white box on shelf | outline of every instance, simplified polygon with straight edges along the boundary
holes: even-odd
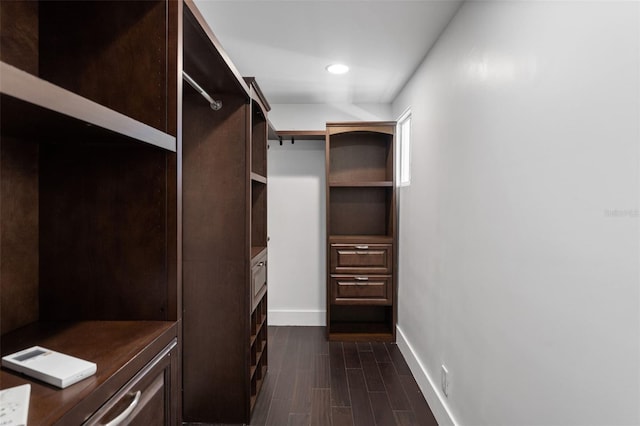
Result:
[[[24,374],[60,388],[65,388],[94,374],[97,369],[97,364],[38,346],[35,346],[9,355],[2,358],[2,366]]]

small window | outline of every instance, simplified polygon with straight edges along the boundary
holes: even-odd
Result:
[[[410,185],[410,155],[411,123],[411,112],[408,108],[401,116],[398,120],[397,128],[398,140],[398,181],[399,186],[406,186]]]

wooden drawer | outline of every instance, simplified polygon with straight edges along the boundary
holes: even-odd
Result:
[[[253,312],[267,290],[267,252],[265,249],[262,253],[252,260],[251,275],[251,294],[252,302],[250,311]]]
[[[392,276],[387,276],[331,275],[331,296],[333,304],[354,305],[362,304],[369,305],[392,305]]]
[[[330,263],[332,273],[355,274],[353,273],[374,274],[388,274],[392,273],[392,244],[364,244],[331,244]]]
[[[179,396],[170,394],[174,386],[171,382],[177,370],[177,344],[175,340],[169,345],[138,373],[83,424],[86,425],[104,425],[108,424],[127,425],[174,425],[176,416],[172,401]]]

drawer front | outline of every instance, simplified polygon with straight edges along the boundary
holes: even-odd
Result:
[[[172,395],[172,388],[176,389],[171,382],[176,377],[172,370],[177,368],[177,351],[176,340],[167,347],[146,366],[128,383],[112,397],[84,424],[89,425],[104,425],[108,424],[129,425],[171,425],[175,423],[175,413],[172,413],[173,399],[179,395]]]
[[[392,244],[331,244],[331,272],[348,274],[353,273],[376,274],[388,274],[392,273]]]
[[[335,275],[331,277],[332,289],[332,303],[336,304],[353,305],[361,304],[372,305],[392,305],[392,281],[391,276],[368,276],[352,275],[346,276]]]
[[[251,294],[252,299],[251,308],[251,313],[260,301],[267,290],[267,256],[265,251],[265,254],[254,260],[252,265]]]

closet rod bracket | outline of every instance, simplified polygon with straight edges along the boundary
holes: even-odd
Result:
[[[197,82],[184,71],[182,72],[184,80],[198,92],[202,96],[206,99],[210,106],[212,110],[217,111],[222,108],[222,101],[213,99]]]

